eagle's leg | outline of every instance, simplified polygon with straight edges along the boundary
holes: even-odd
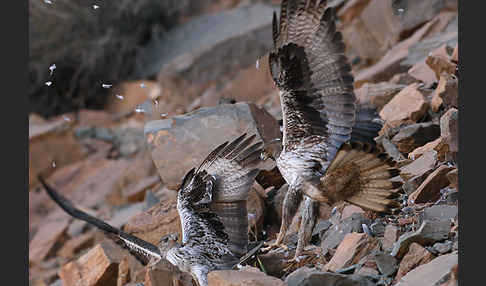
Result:
[[[304,201],[301,212],[302,213],[301,222],[298,234],[298,239],[296,251],[293,259],[292,259],[287,262],[296,262],[301,254],[304,248],[310,241],[313,228],[314,227],[317,213],[318,202],[314,200],[307,196],[304,196]]]
[[[296,213],[302,199],[302,193],[301,191],[289,186],[283,202],[282,209],[282,218],[281,227],[276,240],[274,243],[270,244],[265,243],[268,247],[262,249],[262,251],[268,251],[272,249],[280,247],[288,251],[288,247],[282,243],[285,237],[287,230],[290,225],[295,214]]]

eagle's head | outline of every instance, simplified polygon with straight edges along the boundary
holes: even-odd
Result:
[[[179,239],[179,235],[174,233],[175,234],[168,234],[163,236],[159,241],[158,247],[163,255],[164,255],[171,249],[175,247],[179,247],[180,246]]]
[[[269,55],[269,65],[271,74],[277,87],[282,90],[296,90],[303,89],[307,87],[306,83],[310,83],[310,72],[307,59],[304,48],[293,43],[289,43],[273,51]]]

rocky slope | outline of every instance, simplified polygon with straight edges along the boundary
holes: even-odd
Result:
[[[190,39],[194,44],[171,43],[177,51],[158,62],[156,79],[128,82],[109,88],[110,96],[107,108],[98,111],[86,110],[65,114],[46,120],[33,113],[29,118],[29,285],[182,285],[163,264],[145,268],[125,251],[88,225],[72,219],[54,204],[40,187],[36,177],[41,174],[64,195],[88,212],[155,244],[162,235],[181,231],[175,204],[177,185],[183,174],[198,162],[215,146],[244,132],[254,133],[267,142],[279,136],[280,105],[278,95],[269,74],[266,53],[271,39],[269,27],[273,5],[247,3],[211,16],[191,17],[174,32],[174,40],[184,36],[187,25],[218,23],[217,29],[204,31]],[[333,209],[322,204],[310,245],[297,263],[287,264],[296,243],[299,218],[294,218],[287,241],[291,251],[255,252],[238,269],[210,272],[209,285],[457,285],[459,225],[458,216],[458,98],[459,94],[457,1],[447,0],[415,1],[349,0],[329,2],[335,5],[348,56],[353,65],[356,95],[361,103],[374,105],[386,123],[376,140],[401,166],[402,173],[394,179],[403,181],[402,210],[396,215],[379,215],[345,203]],[[273,164],[269,163],[259,175],[250,196],[249,213],[251,245],[274,239],[279,229],[283,195],[287,187]],[[254,20],[246,26],[232,25],[229,15],[240,15],[237,21]]]

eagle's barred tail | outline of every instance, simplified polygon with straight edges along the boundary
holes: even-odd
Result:
[[[158,247],[148,242],[116,228],[105,222],[78,209],[73,204],[73,203],[61,195],[45,182],[44,178],[42,176],[38,176],[39,181],[40,181],[47,193],[51,198],[57,204],[66,212],[73,217],[84,221],[94,226],[108,234],[108,237],[116,240],[116,242],[128,250],[138,259],[145,264],[152,257],[160,259],[162,255]]]
[[[347,198],[346,201],[364,208],[379,212],[390,213],[394,213],[400,205],[396,199],[399,197],[398,190],[402,186],[402,182],[392,181],[390,179],[400,174],[400,172],[392,158],[371,144],[359,142],[351,142],[353,143],[344,144],[339,153],[343,153],[339,160],[331,164],[330,169],[334,168],[351,161],[359,167],[359,180],[360,184],[359,189],[355,194]]]
[[[309,196],[319,201],[332,204],[343,200],[369,210],[386,213],[395,213],[400,206],[399,202],[396,200],[399,196],[399,189],[403,183],[391,180],[400,173],[395,162],[387,154],[383,153],[374,146],[368,143],[353,142],[343,144],[327,169],[325,174],[317,184],[312,182],[305,182],[303,190]]]

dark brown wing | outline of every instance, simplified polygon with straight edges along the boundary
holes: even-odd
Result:
[[[335,30],[335,16],[332,8],[326,8],[326,0],[321,2],[301,0],[288,1],[282,0],[281,11],[280,21],[274,14],[273,25],[273,33],[274,49],[269,58],[270,69],[275,82],[281,93],[281,102],[283,110],[284,128],[283,144],[287,147],[303,138],[313,135],[321,136],[326,138],[328,154],[327,160],[330,161],[341,144],[349,140],[355,117],[355,96],[353,90],[353,78],[350,72],[350,66],[344,54],[345,49],[341,34]]]

